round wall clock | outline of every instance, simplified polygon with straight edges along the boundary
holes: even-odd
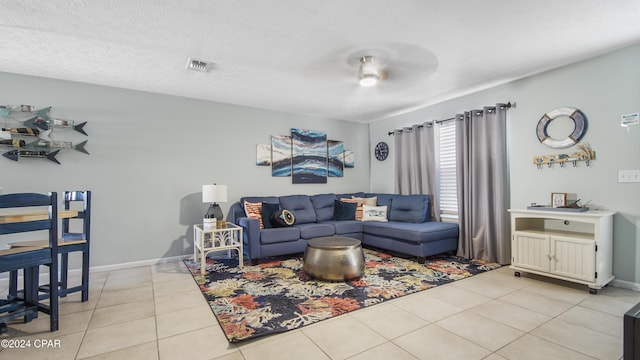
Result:
[[[380,161],[384,161],[388,156],[389,152],[389,148],[386,142],[379,142],[375,147],[375,155],[376,159]]]
[[[584,135],[587,129],[587,121],[585,115],[578,109],[570,107],[561,107],[553,110],[543,115],[537,124],[536,133],[540,142],[552,148],[567,148],[578,143]],[[565,139],[554,139],[548,135],[548,127],[551,121],[561,116],[569,117],[574,123],[574,130]]]

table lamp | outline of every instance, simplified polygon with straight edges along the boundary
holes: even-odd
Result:
[[[214,184],[212,185],[202,185],[202,201],[206,203],[210,203],[210,206],[204,216],[203,223],[203,227],[205,230],[216,229],[216,221],[222,221],[224,218],[223,212],[217,202],[227,202],[227,185],[220,185]]]

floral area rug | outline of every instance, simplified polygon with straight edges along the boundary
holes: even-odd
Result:
[[[207,259],[207,275],[200,275],[200,264],[189,260],[184,260],[213,311],[229,342],[236,342],[295,329],[352,311],[458,280],[501,267],[501,265],[480,260],[470,260],[453,256],[443,256],[429,257],[424,265],[411,260],[364,248],[365,260],[365,272],[361,278],[346,282],[327,282],[313,280],[303,270],[303,257],[286,257],[263,260],[257,265],[239,268],[237,259]]]

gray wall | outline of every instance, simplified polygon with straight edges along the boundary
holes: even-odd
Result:
[[[614,220],[614,273],[618,280],[640,284],[640,183],[617,183],[618,169],[640,169],[640,126],[632,127],[629,133],[620,126],[620,115],[640,111],[640,45],[623,50],[462,97],[433,106],[372,124],[370,130],[372,146],[379,141],[387,141],[391,148],[390,160],[383,162],[371,160],[371,192],[394,191],[393,168],[393,139],[386,134],[390,130],[435,119],[443,119],[465,110],[508,101],[516,101],[517,107],[508,111],[511,208],[524,208],[530,203],[549,204],[551,192],[564,192],[573,194],[594,207],[617,211]],[[577,151],[575,147],[567,149],[553,149],[539,143],[535,131],[537,122],[544,113],[561,106],[571,106],[582,110],[588,118],[588,129],[583,141],[588,142],[596,152],[596,159],[589,168],[582,162],[575,169],[571,166],[538,169],[532,163],[533,156]],[[560,128],[549,128],[563,136],[570,132]]]
[[[93,191],[92,266],[126,263],[192,253],[192,225],[201,221],[208,205],[201,202],[201,185],[215,182],[228,185],[229,202],[220,205],[226,214],[232,202],[247,195],[311,194],[329,192],[367,191],[369,186],[368,125],[285,113],[93,85],[0,73],[0,89],[3,104],[29,104],[53,107],[52,116],[87,122],[89,156],[72,150],[63,151],[58,157],[62,165],[39,159],[25,159],[15,162],[0,157],[0,185],[5,193],[18,192],[41,192],[88,189]],[[329,178],[327,184],[293,185],[290,178],[273,178],[270,167],[256,166],[256,144],[269,144],[271,134],[289,134],[292,127],[326,131],[330,140],[343,140],[345,148],[354,150],[356,155],[355,169],[346,169],[344,178]],[[59,130],[53,133],[56,139],[80,141],[85,138],[73,131]],[[14,127],[20,124],[0,118],[0,127]],[[0,239],[0,245],[8,240]]]

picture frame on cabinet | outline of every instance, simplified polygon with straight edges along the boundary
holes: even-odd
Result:
[[[567,193],[551,193],[551,204],[553,208],[556,208],[566,206],[566,203]]]

